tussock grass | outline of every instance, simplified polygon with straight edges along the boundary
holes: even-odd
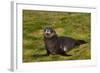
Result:
[[[40,11],[24,10],[23,11],[23,62],[32,62],[53,61],[70,60],[82,60],[91,59],[91,55],[90,40],[90,26],[91,28],[90,24],[90,20],[91,14],[89,13],[83,13],[67,12],[52,12]],[[46,52],[44,45],[43,36],[43,31],[44,27],[47,27],[45,26],[49,26],[54,28],[59,36],[67,36],[77,39],[81,39],[87,41],[88,43],[71,49],[68,53],[69,54],[73,55],[71,56],[66,56],[56,55],[44,56],[44,55]]]

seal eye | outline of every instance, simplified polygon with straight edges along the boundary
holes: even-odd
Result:
[[[48,29],[44,32],[46,33],[50,33],[52,32]]]

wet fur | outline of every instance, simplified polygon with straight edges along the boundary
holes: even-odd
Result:
[[[45,46],[47,53],[46,55],[53,54],[53,55],[58,54],[66,56],[70,56],[69,55],[65,53],[68,52],[70,49],[76,47],[74,46],[79,46],[79,45],[87,43],[88,42],[86,42],[83,40],[77,40],[70,37],[66,37],[62,36],[60,37],[56,34],[55,30],[49,27],[47,28],[45,28],[44,31],[44,40]],[[48,32],[49,32],[49,33],[48,34]]]

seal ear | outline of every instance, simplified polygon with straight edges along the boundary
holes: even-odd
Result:
[[[56,35],[56,32],[53,28],[53,31]]]
[[[53,33],[51,33],[55,36],[57,36],[56,31],[52,28],[53,29]]]

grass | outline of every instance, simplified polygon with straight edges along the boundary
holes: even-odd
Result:
[[[90,32],[91,34],[90,29],[91,26],[89,25],[91,24],[90,22],[91,14],[89,13],[83,13],[67,12],[57,12],[41,11],[25,10],[23,10],[23,62],[36,62],[49,61],[53,61],[70,60],[80,60],[91,59],[91,55],[90,42],[90,35],[91,37]],[[69,51],[68,53],[72,55],[73,56],[64,56],[56,55],[44,56],[42,55],[46,53],[46,51],[44,46],[43,35],[43,28],[47,26],[50,26],[54,28],[59,36],[67,36],[77,39],[81,39],[86,41],[89,43],[79,46],[80,47],[76,47]]]

